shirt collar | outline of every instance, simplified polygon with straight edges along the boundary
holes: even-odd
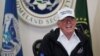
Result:
[[[76,38],[74,39],[79,40],[79,38],[74,31],[71,37],[71,39]],[[63,32],[62,32],[60,28],[60,33],[58,38],[65,36]]]

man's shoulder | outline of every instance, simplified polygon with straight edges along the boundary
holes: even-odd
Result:
[[[45,41],[52,40],[56,40],[58,38],[59,34],[59,28],[55,28],[57,29],[51,29],[50,32],[47,33],[43,38],[43,40],[47,40]]]
[[[85,33],[80,30],[75,30],[76,35],[78,36],[81,41],[86,41],[90,39],[90,37],[87,37],[86,34],[83,34]]]

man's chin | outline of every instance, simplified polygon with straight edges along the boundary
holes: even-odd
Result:
[[[72,28],[70,28],[66,27],[66,30],[72,30]]]
[[[66,28],[66,32],[73,32],[73,29],[71,28]]]

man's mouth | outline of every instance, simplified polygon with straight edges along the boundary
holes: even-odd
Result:
[[[66,28],[72,28],[72,26],[71,25],[67,25]]]

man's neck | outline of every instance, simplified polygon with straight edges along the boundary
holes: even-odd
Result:
[[[64,33],[65,35],[68,39],[69,40],[72,36],[74,32],[69,32],[71,33]]]

